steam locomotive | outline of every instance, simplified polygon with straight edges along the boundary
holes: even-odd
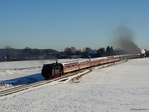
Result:
[[[100,57],[96,58],[84,59],[72,61],[65,62],[59,63],[58,62],[49,64],[44,64],[41,71],[42,72],[42,76],[46,79],[51,79],[59,77],[67,73],[83,69],[104,64],[111,63],[123,60],[138,58],[140,58],[140,54],[129,54],[125,55],[118,55],[114,56]]]

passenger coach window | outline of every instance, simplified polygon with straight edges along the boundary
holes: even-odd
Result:
[[[69,68],[71,66],[65,66]]]

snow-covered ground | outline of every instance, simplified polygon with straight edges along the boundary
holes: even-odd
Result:
[[[41,71],[43,64],[55,63],[57,61],[55,60],[39,60],[37,61],[21,61],[5,62],[0,62],[0,89],[3,89],[8,86],[5,84],[10,84],[14,85],[19,84],[30,83],[43,80],[45,79],[41,76]],[[62,59],[58,60],[58,62],[62,62],[75,60],[77,59]],[[4,88],[4,84],[6,85]]]
[[[127,62],[120,64],[101,69],[97,69],[81,78],[79,82],[60,83],[54,84],[49,84],[34,88],[13,94],[8,96],[0,97],[0,112],[136,112],[134,111],[141,112],[148,112],[149,110],[149,70],[149,58],[140,59],[130,60]],[[40,68],[42,65],[36,65],[36,66],[32,63],[28,64],[31,66],[24,67],[23,62],[18,62],[19,68],[37,67],[37,69],[32,68],[29,70],[13,73],[11,72],[6,74],[2,72],[0,74],[1,82],[7,82],[16,80],[20,77],[26,77],[30,74],[30,77],[34,76],[42,78],[40,72]],[[4,64],[7,70],[14,69],[9,67],[8,63],[0,63],[1,72],[6,69],[1,67]],[[13,67],[16,68],[18,67]]]

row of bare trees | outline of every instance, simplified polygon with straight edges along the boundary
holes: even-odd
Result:
[[[78,50],[77,51],[75,47],[69,47],[65,48],[64,52],[67,54],[67,57],[70,57],[74,55],[80,55],[84,57],[89,57],[87,56],[89,51],[97,51],[97,52],[96,56],[99,57],[108,56],[116,54],[115,53],[112,46],[110,47],[109,45],[106,49],[105,51],[105,48],[102,47],[97,50],[91,49],[90,47],[86,47],[82,50],[84,51]]]
[[[8,60],[21,59],[38,59],[38,58],[41,54],[42,53],[38,50],[36,51],[32,51],[32,49],[28,47],[24,48],[23,50],[17,51],[16,49],[12,48],[9,46],[5,46],[4,49],[5,56]]]
[[[25,47],[25,48],[21,50],[16,52],[17,51],[9,46],[5,46],[5,48],[4,48],[7,59],[39,59],[40,56],[44,56],[44,55],[48,56],[48,50],[47,50],[43,52],[42,52],[39,50],[34,50],[34,51],[30,48],[29,47]],[[81,52],[80,48],[78,51],[75,47],[66,47],[63,52],[64,55],[65,53],[65,58],[71,58],[72,56],[85,57],[89,57],[87,56],[89,51],[93,51],[94,50],[89,47],[85,47]],[[102,47],[97,50],[96,49],[97,53],[96,56],[101,57],[106,56],[113,55],[115,54],[113,48],[114,47],[109,47],[109,45],[106,49]],[[57,55],[56,53],[56,57],[59,58],[63,55],[61,53],[60,51]]]

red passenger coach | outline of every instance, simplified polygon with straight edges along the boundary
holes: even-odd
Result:
[[[108,56],[107,58],[109,63],[112,62],[116,61],[115,60],[114,56]]]
[[[120,59],[118,55],[113,57],[115,58],[115,61],[120,61]]]
[[[80,65],[80,69],[87,68],[91,66],[91,61],[89,59],[86,59],[79,61]]]
[[[71,62],[67,62],[61,63],[63,67],[63,73],[66,73],[78,70],[80,69],[79,62],[78,61],[75,61]]]
[[[91,66],[95,66],[99,64],[99,58],[92,58],[91,60],[90,58],[91,64]]]
[[[114,56],[102,57],[87,59],[83,59],[79,60],[71,61],[60,63],[58,63],[44,64],[42,70],[41,70],[43,78],[44,76],[46,80],[47,79],[52,79],[60,76],[65,74],[66,73],[72,72],[78,70],[85,69],[83,68],[88,68],[94,66],[96,66],[102,64],[112,63],[117,61],[130,59],[139,58],[140,56],[140,54],[128,54],[126,55],[120,55]]]
[[[100,61],[100,64],[104,64],[107,63],[107,57],[101,57],[99,61]]]

